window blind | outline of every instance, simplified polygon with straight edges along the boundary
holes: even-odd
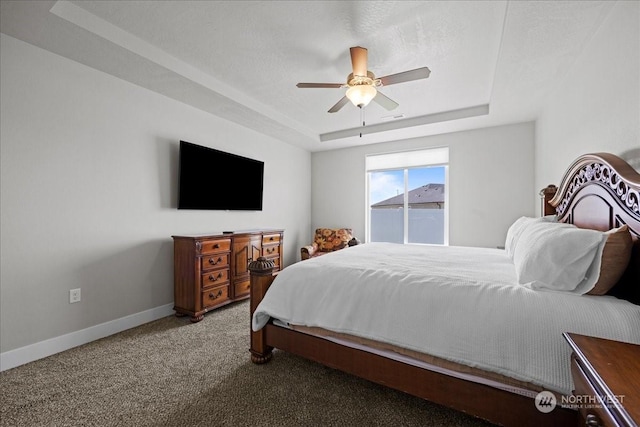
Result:
[[[366,170],[367,172],[371,171],[382,170],[417,167],[421,166],[444,165],[448,164],[449,158],[449,151],[448,147],[438,147],[434,148],[381,154],[367,155],[365,160]]]

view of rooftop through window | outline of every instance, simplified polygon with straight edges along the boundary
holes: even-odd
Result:
[[[369,203],[370,237],[371,241],[383,242],[444,244],[446,166],[415,167],[413,168],[378,171],[369,172]]]
[[[371,205],[404,193],[405,189],[404,184],[404,169],[375,172],[371,174],[369,186],[370,190],[370,194],[369,201]],[[410,191],[429,183],[440,184],[445,184],[445,168],[441,166],[439,167],[430,167],[414,168],[410,169],[408,186]]]

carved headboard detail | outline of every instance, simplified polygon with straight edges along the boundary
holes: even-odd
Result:
[[[629,300],[640,305],[640,174],[622,159],[610,153],[594,153],[581,156],[567,169],[559,186],[549,186],[541,191],[544,215],[557,214],[559,221],[575,224],[576,226],[604,231],[627,224],[634,240],[634,248],[631,260],[625,274],[619,283],[611,290],[610,294]]]
[[[640,192],[638,188],[640,184],[640,175],[623,160],[615,155],[604,153],[582,155],[567,171],[561,183],[560,190],[550,202],[556,209],[558,216],[563,217],[575,195],[583,187],[592,181],[610,191],[613,196],[618,199],[620,203],[640,218]],[[634,176],[639,180],[635,182],[635,189],[633,180]]]

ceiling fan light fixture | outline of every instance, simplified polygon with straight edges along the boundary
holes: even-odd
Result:
[[[352,67],[352,72],[347,77],[345,84],[333,83],[299,83],[295,86],[299,88],[348,88],[344,96],[334,105],[328,111],[328,113],[336,113],[350,102],[355,106],[361,108],[365,107],[373,100],[382,107],[389,111],[397,108],[399,104],[377,90],[378,87],[386,86],[426,78],[430,76],[430,70],[426,67],[416,69],[377,78],[371,71],[367,70],[367,49],[359,46],[355,46],[350,48]]]
[[[356,106],[361,108],[366,107],[377,94],[377,91],[375,87],[370,85],[357,85],[349,87],[346,93],[346,97]]]

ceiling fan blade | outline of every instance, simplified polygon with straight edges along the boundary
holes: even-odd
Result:
[[[328,110],[329,113],[334,113],[338,111],[343,107],[349,102],[349,99],[345,96],[339,100],[335,105]]]
[[[383,107],[388,110],[392,110],[398,107],[400,105],[394,101],[383,94],[379,91],[378,91],[376,95],[373,99],[373,101],[377,103]]]
[[[353,73],[354,76],[367,76],[367,61],[368,53],[367,49],[358,46],[350,48],[351,59],[352,63]]]
[[[344,85],[343,84],[337,83],[298,83],[296,86],[299,88],[340,88]]]
[[[383,86],[387,86],[393,84],[401,83],[415,80],[428,78],[430,74],[430,71],[428,67],[424,67],[416,69],[387,76],[379,78]]]

